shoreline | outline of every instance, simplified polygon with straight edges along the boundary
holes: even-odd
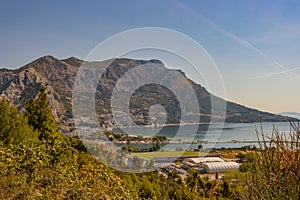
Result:
[[[234,124],[254,124],[259,123],[257,124],[264,123],[274,123],[272,124],[279,123],[291,123],[288,121],[268,121],[262,122],[256,121],[258,122],[223,122],[225,123],[219,122],[185,122],[178,124],[167,124],[151,125],[137,126],[139,125],[127,126],[120,126],[116,128],[112,128],[114,129],[125,128],[153,128],[158,127],[179,126],[184,125],[182,126],[189,125],[211,125]]]

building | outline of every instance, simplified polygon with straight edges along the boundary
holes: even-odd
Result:
[[[184,161],[186,161],[190,163],[198,164],[201,163],[216,162],[224,162],[224,160],[222,158],[218,157],[198,157],[194,158],[189,158]]]
[[[235,162],[225,162],[222,158],[218,157],[199,157],[195,158],[188,158],[183,161],[183,164],[184,168],[194,168],[200,171],[201,172],[208,173],[225,172],[228,170],[238,170],[239,166],[239,164]]]
[[[239,164],[235,162],[213,162],[209,163],[202,163],[202,165],[201,165],[204,170],[205,173],[214,173],[218,172],[218,173],[222,172],[226,172],[228,170],[238,170],[239,168]]]

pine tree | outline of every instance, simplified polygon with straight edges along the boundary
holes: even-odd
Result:
[[[1,142],[2,140],[4,144],[8,144],[9,142],[9,138],[11,134],[13,131],[14,125],[17,119],[17,113],[18,113],[16,108],[12,107],[6,99],[2,98],[0,102],[0,114],[1,112],[0,125],[1,129],[0,130],[0,136]]]
[[[28,118],[28,122],[32,127],[33,125],[34,130],[39,132],[39,138],[40,140],[45,139],[54,139],[58,137],[59,137],[59,127],[57,124],[53,115],[47,98],[46,89],[43,85],[40,90],[40,92],[37,99],[30,99],[32,100],[26,102],[25,107],[26,111],[25,114]]]

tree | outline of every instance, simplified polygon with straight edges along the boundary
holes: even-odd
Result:
[[[37,135],[33,130],[28,124],[27,119],[24,115],[19,114],[18,110],[13,106],[9,104],[9,103],[6,99],[2,98],[0,101],[0,114],[1,112],[0,125],[1,129],[0,130],[0,139],[3,143],[4,145],[13,144],[26,143],[35,139],[36,139]]]
[[[236,159],[237,158],[239,162],[244,162],[245,156],[245,155],[240,152],[240,153],[236,155]]]
[[[4,143],[8,143],[8,139],[10,134],[11,133],[17,118],[17,109],[11,106],[10,105],[6,99],[2,98],[0,102],[0,111],[1,115],[0,122],[1,129],[0,130],[0,138]]]
[[[28,122],[34,129],[35,130],[39,132],[39,138],[40,140],[44,139],[48,139],[52,138],[53,139],[59,137],[59,127],[56,123],[55,119],[52,113],[49,103],[47,99],[46,89],[43,85],[40,90],[40,92],[37,99],[30,99],[32,100],[26,102],[25,107],[26,111],[25,114],[28,118]]]
[[[204,188],[205,196],[207,199],[210,195],[210,192],[213,186],[213,184],[209,181],[205,183]]]
[[[230,194],[229,188],[229,184],[225,181],[224,181],[222,189],[222,196],[226,198],[228,198]]]
[[[146,180],[142,182],[141,185],[139,193],[139,196],[143,199],[153,199],[155,195],[155,193],[153,189],[153,184],[150,183],[149,180]]]
[[[198,145],[198,149],[200,152],[203,148],[203,145],[201,144]]]
[[[191,190],[189,191],[195,192],[199,192],[203,190],[204,188],[204,183],[202,179],[196,169],[191,169],[193,168],[189,169],[189,172],[187,176],[185,181],[187,185],[187,187]]]

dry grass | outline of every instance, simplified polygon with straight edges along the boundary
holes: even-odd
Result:
[[[249,170],[245,175],[242,181],[246,189],[242,194],[243,199],[291,199],[300,200],[300,137],[299,124],[291,123],[291,129],[290,133],[280,133],[275,126],[271,137],[267,137],[261,127],[257,134],[260,148],[252,153],[253,158],[253,162],[250,166]]]

